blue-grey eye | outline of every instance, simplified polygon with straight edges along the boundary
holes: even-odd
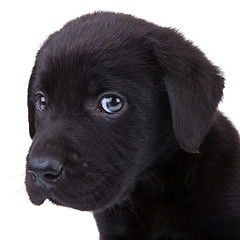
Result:
[[[41,93],[37,93],[36,96],[36,103],[37,109],[41,112],[45,110],[46,108],[46,100],[43,94]]]
[[[102,98],[100,102],[101,107],[106,113],[113,114],[119,112],[122,108],[124,104],[122,100],[120,98],[113,96],[106,96]]]

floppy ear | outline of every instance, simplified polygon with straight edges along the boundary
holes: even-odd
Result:
[[[28,89],[28,111],[29,129],[30,136],[32,139],[35,133],[35,104],[32,98],[32,87],[35,77],[36,68],[34,65],[32,72],[29,82]]]
[[[175,136],[181,148],[188,152],[195,153],[199,151],[202,142],[210,130],[212,120],[218,104],[222,97],[224,85],[224,80],[218,68],[213,65],[204,55],[200,50],[192,45],[192,43],[184,39],[177,31],[168,28],[161,30],[157,37],[156,36],[152,42],[154,47],[154,53],[158,63],[166,88],[171,108],[173,128]]]

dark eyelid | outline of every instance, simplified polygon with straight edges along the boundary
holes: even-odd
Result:
[[[36,91],[35,94],[35,96],[41,95],[45,96],[43,92],[41,91]]]
[[[36,93],[35,91],[35,101],[41,96],[43,96],[45,100],[46,101],[47,101],[46,98],[45,94],[41,91],[37,91]]]
[[[120,94],[113,92],[110,91],[108,92],[109,91],[102,93],[98,95],[98,98],[99,102],[100,102],[102,98],[107,97],[113,97],[118,98],[124,103],[126,102],[125,98]]]

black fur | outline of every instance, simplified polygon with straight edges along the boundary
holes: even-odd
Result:
[[[128,15],[101,12],[83,16],[68,23],[60,30],[50,36],[39,51],[29,84],[28,99],[30,136],[34,139],[27,158],[26,177],[26,185],[29,196],[33,203],[39,205],[48,199],[57,204],[85,211],[93,211],[100,233],[101,240],[121,240],[126,239],[151,240],[240,240],[240,146],[238,133],[228,120],[216,108],[222,96],[224,81],[218,68],[206,59],[203,53],[174,29],[163,28]],[[117,96],[124,102],[124,106],[119,112],[112,114],[105,113],[99,104],[102,97],[107,94]],[[47,108],[40,112],[36,106],[36,96],[39,92],[45,96]]]

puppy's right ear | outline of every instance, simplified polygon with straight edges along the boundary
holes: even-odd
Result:
[[[35,103],[32,98],[32,87],[34,80],[36,76],[36,64],[33,68],[31,76],[29,81],[28,90],[28,111],[29,129],[30,136],[32,139],[35,133]]]

